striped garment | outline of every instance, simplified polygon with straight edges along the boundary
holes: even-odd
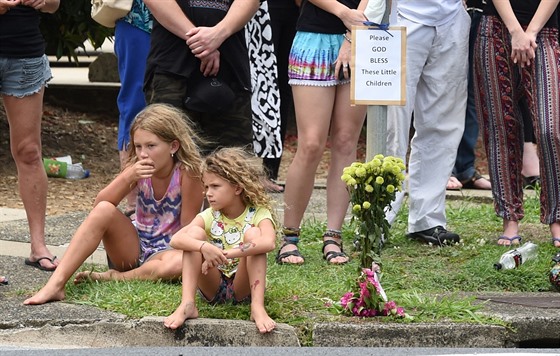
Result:
[[[479,29],[479,35],[475,43],[474,62],[475,95],[478,115],[482,129],[488,161],[496,214],[504,219],[517,222],[524,217],[523,202],[523,181],[521,173],[523,161],[523,121],[519,107],[519,100],[527,100],[536,134],[542,186],[540,195],[541,207],[541,223],[548,224],[560,221],[560,77],[560,50],[558,42],[558,28],[543,28],[537,37],[536,56],[532,64],[524,68],[512,62],[510,55],[512,51],[511,38],[507,29],[500,19],[494,16],[483,16]]]

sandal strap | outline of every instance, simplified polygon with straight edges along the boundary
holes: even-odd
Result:
[[[300,252],[300,251],[296,249],[297,250],[288,251],[283,253],[279,253],[280,249],[277,254],[276,257],[276,263],[279,264],[287,264],[281,260],[288,257],[293,256],[299,257],[303,259],[304,258]]]
[[[300,232],[300,228],[284,227],[282,229],[282,238],[284,241],[282,248],[286,245],[289,244],[297,245],[300,241],[299,236]]]
[[[322,252],[324,253],[326,246],[330,245],[334,245],[338,247],[341,251],[342,252],[343,252],[342,241],[339,243],[334,240],[325,240],[324,242],[323,240],[323,245]],[[331,252],[336,252],[334,251],[330,251],[327,255]]]
[[[300,228],[288,227],[284,227],[286,226],[282,227],[282,233],[283,235],[292,236],[299,236],[300,232]]]
[[[461,181],[461,184],[466,185],[470,184],[474,184],[477,180],[484,179],[484,177],[477,171],[475,171],[472,177],[464,181]]]
[[[325,260],[330,263],[330,262],[333,258],[340,257],[348,257],[344,252],[330,251],[326,253],[324,257]]]
[[[342,234],[341,230],[329,229],[327,229],[323,235],[323,238],[327,237],[328,238],[336,238],[341,239],[341,234]]]

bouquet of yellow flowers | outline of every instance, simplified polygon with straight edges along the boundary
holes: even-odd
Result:
[[[370,161],[365,163],[355,162],[348,167],[344,168],[341,179],[346,183],[349,190],[353,216],[353,223],[357,218],[358,224],[356,231],[358,248],[360,252],[361,268],[369,268],[380,255],[383,243],[383,236],[388,239],[390,226],[385,217],[385,211],[390,208],[390,204],[395,198],[397,192],[401,190],[405,176],[403,172],[405,167],[402,159],[390,156],[385,157],[379,153]]]

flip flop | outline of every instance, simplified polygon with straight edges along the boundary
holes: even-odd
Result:
[[[556,243],[560,243],[560,237],[552,237],[552,245],[553,243],[554,247],[556,247],[560,248],[560,246],[556,246]]]
[[[502,235],[497,240],[497,244],[501,246],[508,246],[517,245],[521,244],[522,239],[521,236],[515,235],[517,236],[510,237],[512,238]],[[508,240],[509,242],[509,244],[499,244],[498,241],[500,240]],[[516,243],[514,243],[514,241],[519,241]]]
[[[45,256],[40,258],[35,261],[32,261],[28,258],[25,259],[25,264],[32,267],[45,271],[54,271],[56,268],[56,266],[52,268],[47,268],[41,265],[40,262],[42,260],[47,260],[54,264],[55,259],[57,259],[56,255],[55,257],[54,255],[52,259]]]

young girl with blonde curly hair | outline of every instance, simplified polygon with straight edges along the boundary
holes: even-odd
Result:
[[[155,103],[147,107],[137,115],[131,127],[128,162],[121,173],[97,195],[92,211],[76,231],[59,265],[45,286],[31,298],[25,300],[23,304],[38,304],[65,299],[65,284],[102,241],[108,257],[110,269],[105,272],[79,272],[75,278],[75,284],[87,279],[100,280],[177,280],[181,275],[182,253],[171,248],[169,244],[172,235],[193,220],[200,210],[203,200],[200,168],[202,161],[198,148],[196,135],[189,126],[187,117],[180,111],[170,106]],[[118,209],[119,203],[137,187],[136,218],[134,222]]]
[[[164,320],[164,325],[169,328],[176,329],[182,326],[186,319],[198,318],[198,312],[195,302],[197,288],[202,298],[211,303],[222,303],[230,300],[233,304],[250,301],[252,319],[261,333],[271,332],[277,325],[266,312],[264,304],[267,262],[267,252],[274,250],[276,235],[275,220],[273,216],[271,199],[265,191],[263,183],[266,177],[261,161],[241,148],[223,148],[209,155],[203,163],[202,176],[206,198],[210,207],[196,216],[194,220],[171,238],[171,247],[183,250],[182,291],[182,300],[175,312]]]

